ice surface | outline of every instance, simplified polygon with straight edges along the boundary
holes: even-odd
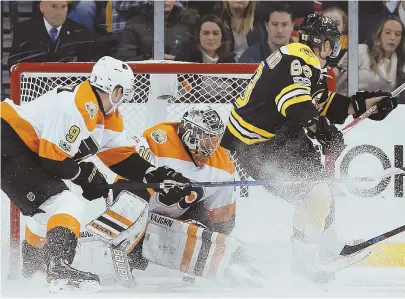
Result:
[[[74,263],[82,269],[95,272],[101,276],[103,289],[96,297],[105,298],[137,298],[160,297],[176,298],[203,297],[308,297],[316,298],[323,297],[394,297],[398,298],[405,297],[405,268],[386,268],[352,267],[343,270],[337,274],[336,280],[324,285],[316,285],[290,273],[290,255],[289,240],[292,231],[291,224],[293,208],[282,200],[271,196],[259,187],[251,189],[250,198],[237,200],[237,223],[233,234],[248,243],[251,254],[261,261],[261,270],[266,278],[267,285],[261,288],[246,288],[224,285],[200,279],[193,285],[182,282],[182,274],[151,264],[145,272],[136,272],[137,286],[133,289],[126,289],[111,282],[112,267],[108,251],[93,244],[91,253],[83,246],[77,250],[78,255]],[[358,237],[367,238],[390,229],[403,225],[403,216],[404,206],[397,206],[398,213],[382,214],[381,201],[354,197],[337,199],[337,222],[339,235],[345,240]],[[44,276],[39,274],[31,280],[22,278],[7,280],[8,267],[19,267],[19,265],[9,265],[8,236],[8,198],[2,194],[2,209],[1,293],[2,297],[61,298],[93,297],[91,294],[76,293],[60,294],[49,294]],[[91,203],[92,212],[88,216],[89,220],[103,209],[103,202]],[[402,235],[393,240],[404,240]]]

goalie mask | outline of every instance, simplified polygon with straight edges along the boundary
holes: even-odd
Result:
[[[211,155],[219,148],[220,142],[224,132],[224,125],[218,113],[214,110],[210,108],[204,109],[192,109],[184,114],[179,127],[179,136],[188,149],[195,163],[199,167],[203,167]]]
[[[92,70],[89,80],[91,85],[105,92],[109,95],[109,101],[112,106],[105,114],[110,114],[115,112],[117,108],[122,102],[131,100],[134,95],[135,80],[133,72],[128,64],[114,58],[106,56],[98,60]],[[117,87],[122,89],[122,93],[112,93]]]

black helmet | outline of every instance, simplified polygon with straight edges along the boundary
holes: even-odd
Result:
[[[331,18],[314,14],[310,14],[303,20],[300,26],[299,31],[299,42],[307,45],[310,47],[320,48],[326,40],[330,41],[333,49],[332,53],[329,58],[336,58],[339,54],[341,46],[340,39],[341,35],[336,25]]]

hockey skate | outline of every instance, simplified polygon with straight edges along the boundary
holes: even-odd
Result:
[[[45,274],[46,272],[46,265],[44,260],[43,249],[35,247],[29,244],[25,239],[22,243],[22,275],[26,278],[30,278],[37,272],[41,272]]]
[[[84,272],[76,269],[70,266],[66,261],[61,258],[53,257],[50,261],[48,265],[47,274],[47,280],[49,284],[49,291],[53,293],[65,291],[79,291],[96,292],[101,291],[99,277],[95,274],[88,272]]]
[[[240,286],[242,285],[252,287],[263,287],[266,282],[265,277],[258,271],[257,262],[251,257],[247,253],[246,249],[240,247],[232,254],[232,259],[227,267],[224,272],[224,277],[228,280],[232,282],[236,286]]]
[[[345,244],[334,243],[324,244],[318,244],[307,242],[294,236],[291,238],[292,254],[292,271],[296,274],[318,283],[325,283],[335,279],[335,273],[343,269],[359,262],[369,256],[371,252],[368,248],[347,256],[339,255]],[[353,243],[357,244],[361,242],[361,240],[353,241]]]

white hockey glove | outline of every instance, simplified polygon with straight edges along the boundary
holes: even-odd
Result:
[[[98,217],[86,225],[87,230],[98,236],[104,241],[115,246],[120,244],[128,252],[138,243],[143,236],[147,220],[148,204],[145,200],[127,191],[122,191],[117,197],[115,203],[108,209]]]
[[[225,280],[240,284],[255,286],[262,286],[264,283],[264,279],[254,266],[255,262],[253,258],[249,257],[242,242],[233,237],[223,234],[211,231],[199,225],[191,223],[187,223],[174,219],[156,214],[151,212],[148,218],[148,222],[142,252],[143,256],[150,261],[161,266],[199,277],[220,281]]]

